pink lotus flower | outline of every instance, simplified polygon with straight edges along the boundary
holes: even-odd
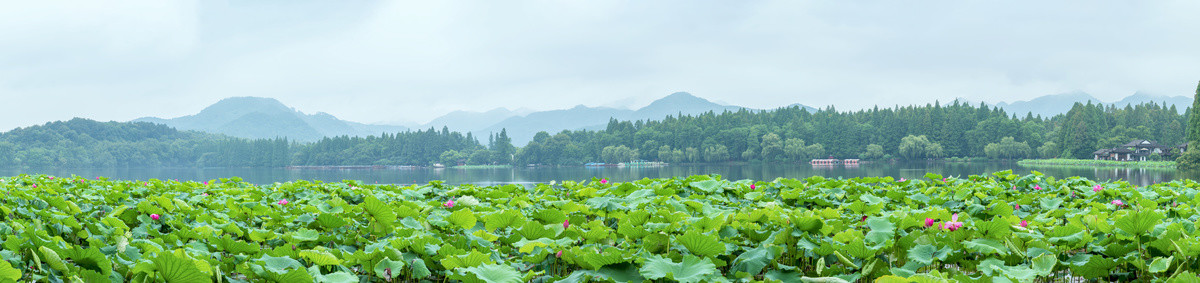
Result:
[[[151,213],[150,218],[154,220],[159,220],[160,218],[161,217],[157,214],[152,214]]]
[[[1094,186],[1093,189],[1094,192],[1100,192],[1102,189],[1102,187],[1098,184]]]
[[[37,184],[33,184],[32,187],[33,188],[37,188],[38,187]]]
[[[753,184],[751,184],[750,187],[752,190],[756,189],[756,186]]]
[[[278,201],[277,204],[281,205],[285,205],[289,203],[290,202],[286,199],[282,199]]]
[[[453,208],[454,206],[454,202],[452,198],[451,200],[449,200],[445,203],[442,205],[446,208]]]
[[[1018,204],[1014,205],[1014,210],[1020,210],[1020,206],[1021,205]]]
[[[600,180],[600,183],[603,184],[607,184],[608,182],[606,178],[602,178],[602,180]]]
[[[900,178],[898,182],[904,182],[907,180],[904,178]]]
[[[204,185],[208,185],[209,184],[208,181],[204,181],[203,184]]]
[[[1126,205],[1122,202],[1123,201],[1118,200],[1114,200],[1110,203],[1118,207]]]
[[[1023,227],[1023,228],[1028,226],[1028,225],[1027,221],[1023,220],[1020,222],[1020,226]]]
[[[202,193],[201,196],[207,197],[209,195],[206,193]]]
[[[947,181],[947,178],[943,178],[942,181],[945,182]]]
[[[49,179],[52,180],[56,177],[50,176]]]
[[[568,220],[564,220],[563,224],[563,228],[566,229],[570,227],[569,218]]]
[[[97,180],[100,180],[100,177],[98,176],[94,178]]]
[[[946,229],[951,231],[955,231],[960,228],[964,226],[963,222],[958,222],[958,217],[957,213],[956,213],[952,215],[952,220],[947,222],[943,224],[943,229]]]
[[[1035,185],[1035,188],[1033,189],[1037,190],[1041,190],[1042,188],[1041,189],[1040,185]]]
[[[924,223],[926,228],[932,227],[934,225],[935,221],[934,219],[930,218],[926,218]]]
[[[557,257],[555,258],[561,258],[561,257],[563,253],[561,250],[557,252],[555,256]]]

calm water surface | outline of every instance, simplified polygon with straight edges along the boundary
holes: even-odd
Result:
[[[911,162],[866,164],[854,167],[821,167],[804,164],[733,164],[677,165],[662,167],[637,168],[599,167],[550,167],[486,169],[429,168],[392,170],[374,169],[334,170],[267,168],[163,168],[79,169],[0,169],[0,176],[11,176],[21,174],[47,174],[61,176],[76,175],[91,178],[98,176],[122,180],[171,179],[199,181],[237,176],[251,183],[262,184],[303,179],[333,182],[344,180],[359,180],[366,183],[399,184],[425,183],[435,180],[442,180],[452,184],[479,184],[536,183],[569,180],[585,180],[593,178],[605,178],[615,181],[628,181],[646,178],[664,178],[702,174],[718,174],[730,179],[772,180],[776,178],[806,178],[814,175],[847,178],[871,176],[889,176],[908,179],[921,178],[927,173],[955,176],[979,175],[1008,170],[1021,174],[1027,174],[1034,170],[1056,177],[1080,176],[1095,180],[1124,180],[1136,185],[1146,185],[1183,178],[1197,179],[1195,174],[1180,173],[1173,169],[1149,168],[1097,168],[1075,167],[1028,168],[1005,162],[966,163]]]

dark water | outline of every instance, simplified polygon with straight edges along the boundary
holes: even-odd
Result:
[[[426,183],[433,180],[442,180],[452,184],[484,184],[527,183],[604,178],[614,181],[627,181],[645,178],[664,178],[702,174],[718,174],[730,179],[772,180],[779,177],[790,178],[806,178],[811,176],[840,177],[889,176],[908,179],[921,178],[928,172],[949,176],[983,175],[998,171],[1011,170],[1020,174],[1027,174],[1034,170],[1056,177],[1080,176],[1095,180],[1124,180],[1136,185],[1145,185],[1183,178],[1197,179],[1196,175],[1180,173],[1173,169],[1152,168],[1072,167],[1053,167],[1029,168],[1003,162],[966,163],[916,162],[912,163],[893,163],[865,164],[855,167],[818,167],[806,164],[735,164],[675,165],[663,167],[635,168],[602,167],[598,168],[578,167],[552,167],[485,169],[430,168],[414,169],[368,169],[334,170],[267,168],[144,168],[122,169],[0,169],[0,176],[11,176],[19,174],[48,174],[60,176],[76,175],[91,178],[98,176],[121,180],[170,179],[199,181],[238,176],[248,182],[262,184],[303,179],[333,182],[344,180],[359,180],[366,183],[399,184]]]

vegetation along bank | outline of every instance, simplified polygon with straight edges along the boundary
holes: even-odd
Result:
[[[392,282],[399,281],[582,282],[586,280],[712,282],[747,280],[841,282],[870,279],[879,282],[1020,282],[1088,279],[1104,281],[1198,282],[1200,233],[1196,226],[1199,184],[1189,179],[1136,188],[1123,182],[1101,183],[1075,177],[1060,180],[1036,174],[1023,176],[1002,172],[987,176],[947,178],[931,174],[920,180],[881,178],[829,179],[818,177],[764,181],[732,181],[707,175],[617,183],[599,179],[581,183],[487,186],[446,186],[439,182],[412,186],[372,185],[349,181],[330,183],[303,181],[256,186],[232,178],[205,182],[121,181],[25,175],[0,179],[1,239],[0,281],[169,282]]]

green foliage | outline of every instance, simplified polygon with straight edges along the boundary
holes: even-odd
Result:
[[[972,176],[945,182],[936,174],[902,182],[878,178],[831,179],[822,177],[760,181],[752,196],[745,183],[708,175],[599,185],[588,183],[525,186],[363,185],[353,181],[329,183],[301,181],[259,186],[231,180],[204,185],[196,182],[87,180],[26,174],[0,180],[3,240],[0,282],[21,282],[77,275],[79,281],[180,282],[358,282],[416,281],[515,282],[645,281],[718,282],[777,280],[792,282],[896,282],[1057,281],[1068,275],[1081,280],[1124,281],[1143,277],[1152,282],[1189,282],[1200,269],[1200,234],[1192,207],[1200,206],[1200,184],[1187,179],[1134,188],[1125,182],[1099,183],[1076,177],[1061,179],[998,172],[989,176]],[[462,204],[448,209],[439,201],[452,197]],[[145,215],[152,211],[167,213],[156,221]],[[1103,187],[1101,194],[1090,191],[1095,184]],[[1111,205],[1118,199],[1130,205]]]

